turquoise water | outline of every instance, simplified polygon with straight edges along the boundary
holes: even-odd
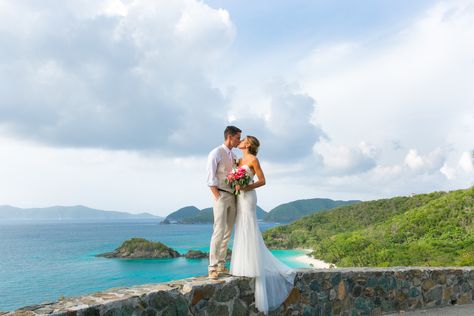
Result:
[[[199,260],[189,260],[184,258],[135,260],[125,259],[109,259],[94,256],[100,253],[112,251],[125,240],[132,237],[141,237],[155,241],[160,241],[182,253],[190,249],[208,251],[212,225],[163,225],[150,221],[140,222],[86,223],[73,222],[55,223],[0,222],[0,311],[13,310],[22,306],[40,303],[46,301],[55,301],[61,296],[74,296],[117,287],[160,282],[207,274],[207,259]],[[294,260],[295,256],[303,254],[298,249],[288,251],[273,251],[280,260],[293,267],[308,267],[304,264]],[[269,223],[261,223],[260,227],[262,231],[276,225]]]

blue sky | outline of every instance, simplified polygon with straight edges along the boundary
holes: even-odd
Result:
[[[421,13],[437,1],[378,1],[372,0],[362,2],[344,1],[203,1],[213,7],[226,9],[230,14],[238,30],[238,35],[233,45],[239,55],[247,58],[269,54],[273,51],[284,50],[286,51],[293,47],[299,49],[293,57],[304,55],[305,51],[319,45],[349,39],[363,39],[373,36],[379,36],[407,25]]]
[[[474,95],[471,84],[474,80],[474,1],[291,1],[223,1],[71,0],[62,2],[25,0],[15,1],[0,0],[0,153],[3,162],[0,168],[0,203],[23,207],[81,204],[96,208],[137,212],[147,211],[164,215],[184,205],[209,206],[212,198],[205,184],[205,162],[207,153],[222,141],[222,131],[228,123],[237,124],[247,134],[258,136],[262,144],[260,155],[269,184],[259,190],[259,204],[268,210],[281,203],[300,198],[371,199],[438,190],[465,188],[473,184],[474,173],[470,153],[474,146]]]

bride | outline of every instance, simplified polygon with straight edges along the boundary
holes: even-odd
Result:
[[[255,188],[265,185],[265,178],[258,159],[256,157],[260,143],[257,138],[248,135],[240,144],[238,148],[242,150],[243,156],[239,161],[239,167],[245,168],[252,176],[257,176],[258,181],[251,183],[247,186],[242,188],[237,186],[236,189],[242,191],[237,199],[237,211],[231,262],[230,269],[230,274],[236,276],[255,277],[255,304],[258,310],[267,314],[269,310],[277,308],[287,297],[292,289],[295,276],[294,270],[280,262],[268,249],[264,243],[257,221],[256,214],[257,197]]]

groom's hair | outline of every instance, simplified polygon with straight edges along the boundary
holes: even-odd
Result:
[[[225,130],[224,131],[224,139],[227,139],[228,136],[233,136],[237,134],[243,132],[238,128],[234,126],[227,126]]]

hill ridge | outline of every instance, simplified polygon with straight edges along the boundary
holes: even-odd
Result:
[[[307,199],[300,199],[285,203],[279,205],[274,208],[265,216],[264,220],[271,222],[281,222],[286,223],[291,222],[297,220],[303,216],[313,214],[313,213],[323,211],[334,208],[339,206],[352,204],[360,202],[359,200],[334,200],[327,198],[309,198]]]
[[[162,217],[145,212],[134,214],[122,211],[108,211],[91,208],[83,205],[67,206],[56,205],[48,207],[26,208],[21,208],[8,205],[2,205],[0,208],[0,219],[15,220],[95,220],[103,220],[126,219],[152,219],[161,220]]]

